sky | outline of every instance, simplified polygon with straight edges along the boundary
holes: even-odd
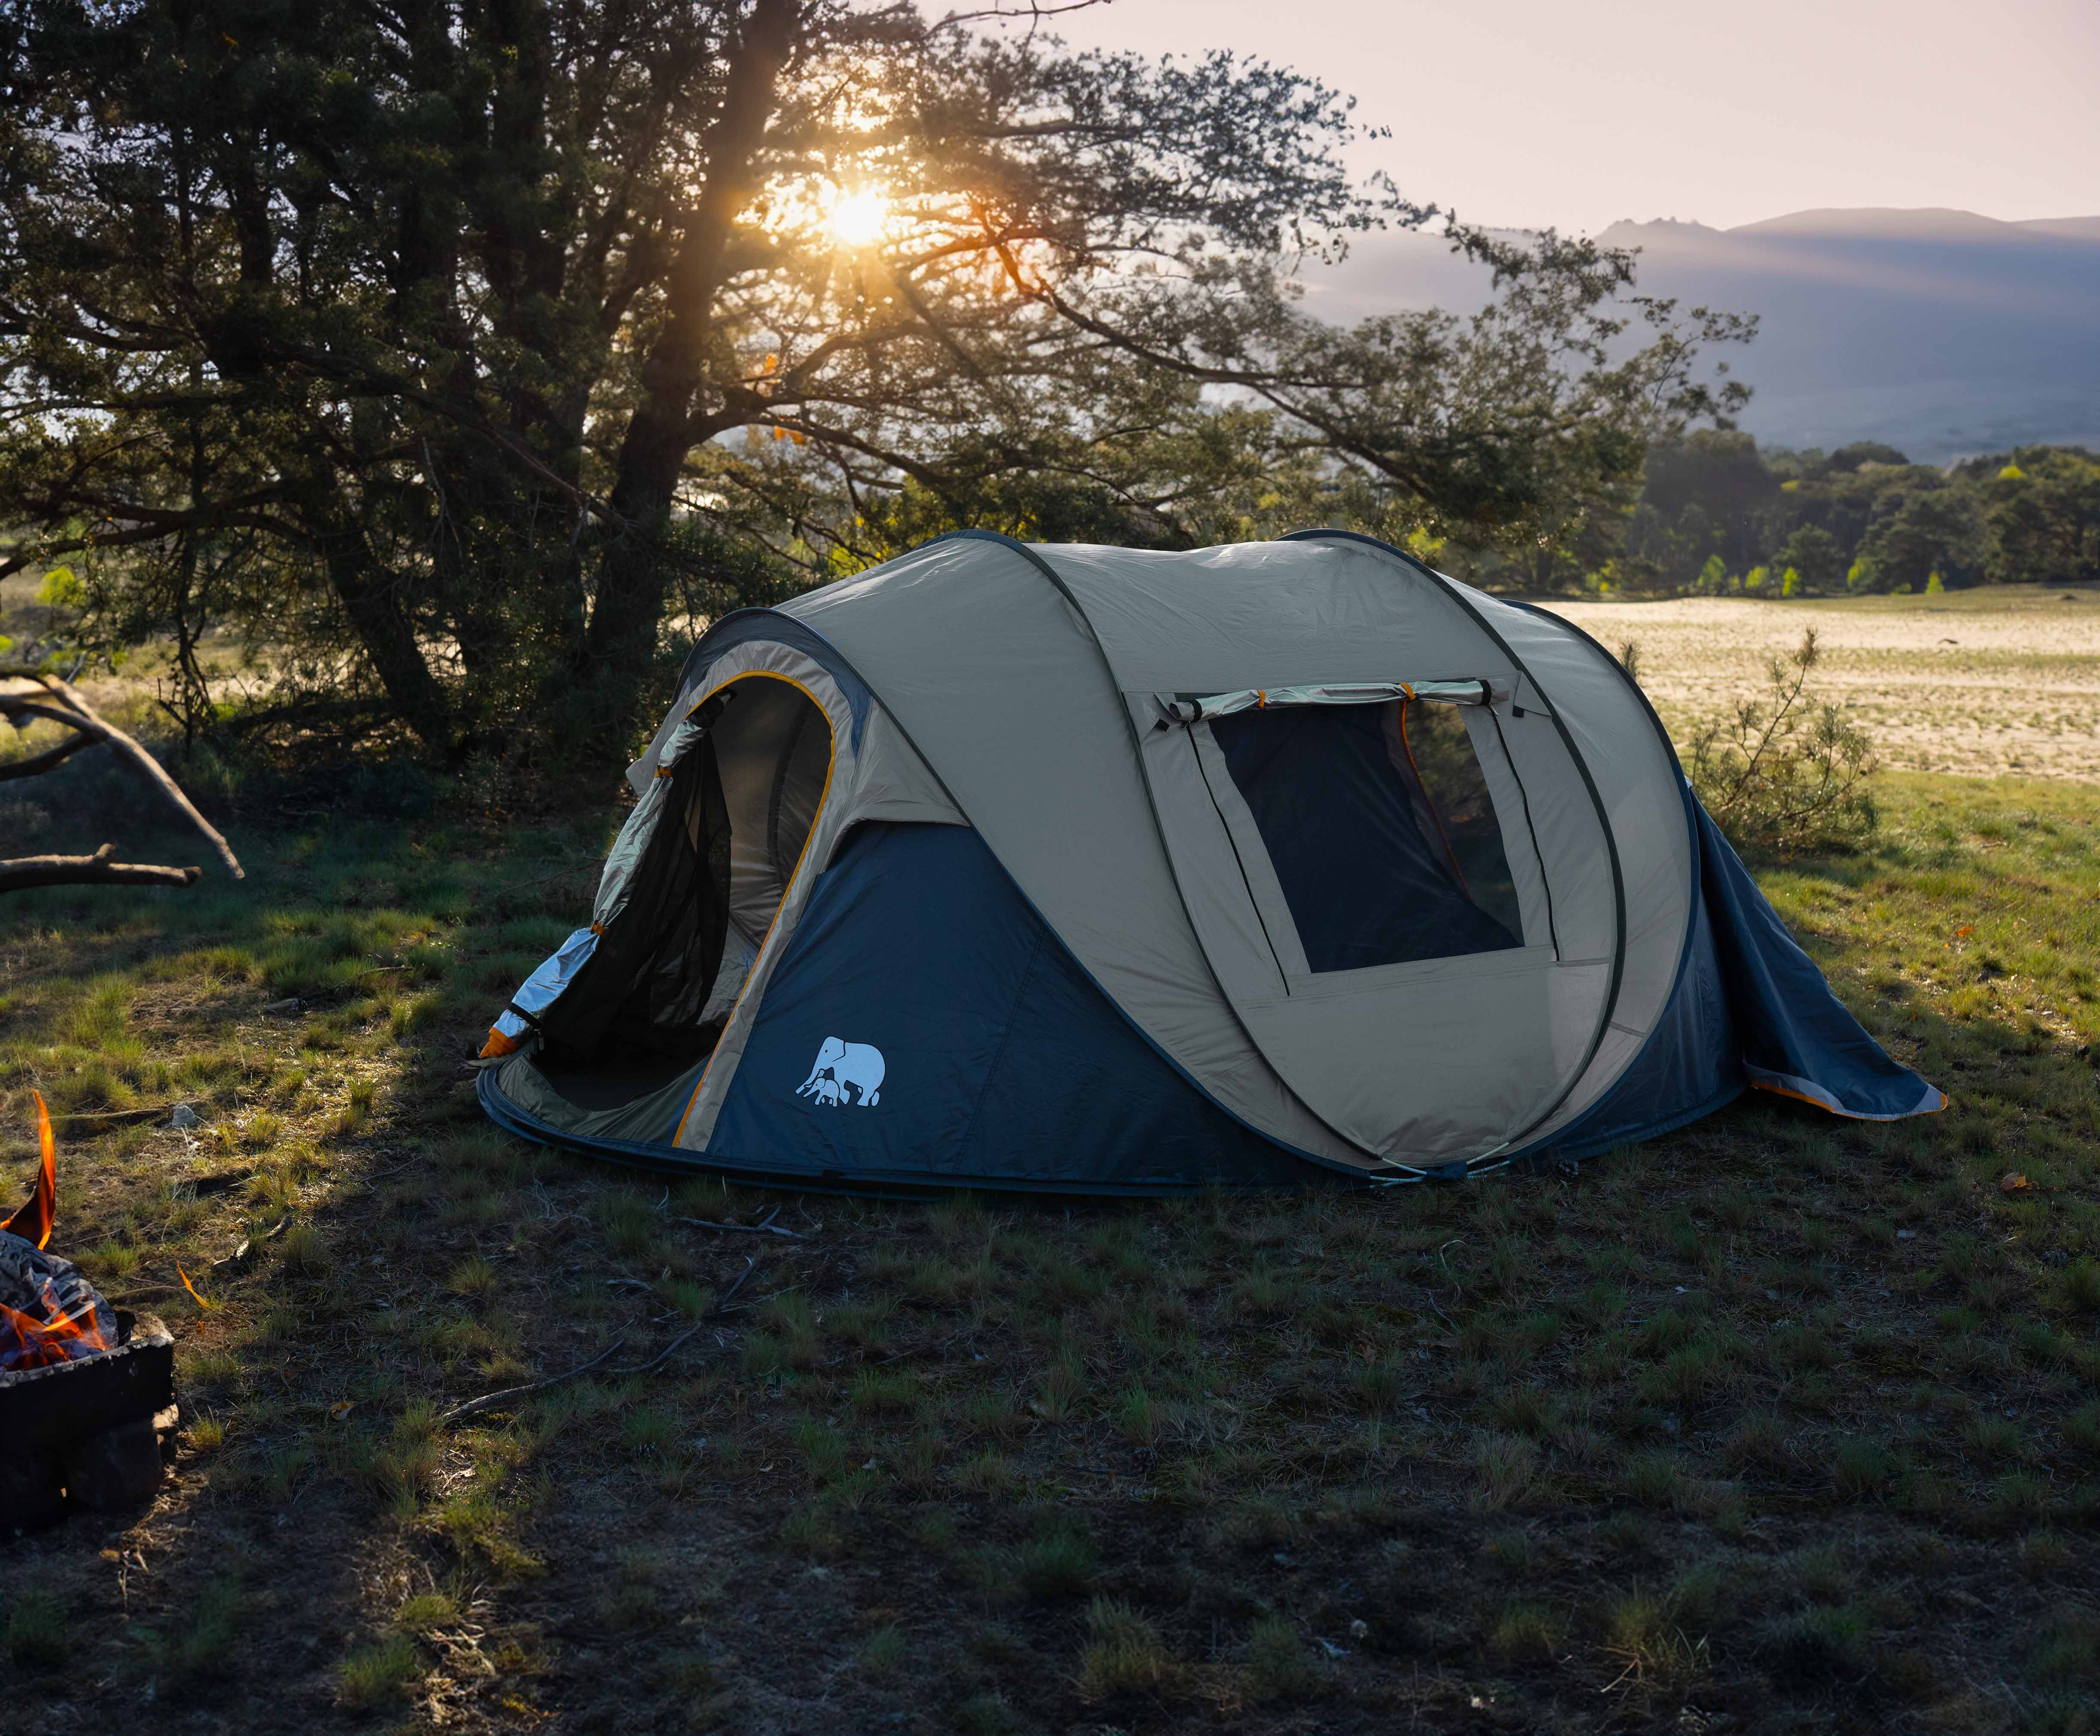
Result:
[[[1594,232],[1619,219],[1679,219],[1724,228],[1816,206],[1955,207],[2006,220],[2100,214],[2100,0],[1769,0],[1724,5],[1688,0],[1608,0],[1586,7],[1561,0],[1114,0],[1052,21],[1067,42],[1159,54],[1228,47],[1293,67],[1360,99],[1359,117],[1394,135],[1358,147],[1359,166],[1388,170],[1410,197],[1438,202],[1480,223]]]

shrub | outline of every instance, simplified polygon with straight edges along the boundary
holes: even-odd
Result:
[[[1761,697],[1738,700],[1731,717],[1707,725],[1693,740],[1690,776],[1709,813],[1736,844],[1784,851],[1838,846],[1857,841],[1873,831],[1877,819],[1868,783],[1877,766],[1869,739],[1832,704],[1814,702],[1805,692],[1809,674],[1820,660],[1812,628],[1789,659],[1768,661],[1767,691]]]
[[[1873,1440],[1855,1438],[1840,1442],[1833,1459],[1833,1480],[1840,1495],[1851,1499],[1869,1499],[1885,1491],[1900,1468],[1895,1456],[1886,1445]]]
[[[1513,1662],[1551,1660],[1558,1636],[1551,1611],[1539,1604],[1516,1602],[1507,1606],[1492,1629],[1489,1640],[1489,1649],[1498,1658]]]
[[[15,1671],[24,1673],[56,1670],[66,1663],[72,1650],[67,1641],[65,1615],[58,1600],[47,1592],[29,1591],[15,1597],[7,1611],[4,1628],[0,1628],[0,1643]]]
[[[404,1635],[399,1635],[351,1654],[340,1667],[341,1699],[352,1711],[378,1707],[400,1696],[421,1666],[421,1656],[414,1640]]]
[[[1305,1699],[1317,1694],[1324,1684],[1324,1674],[1301,1637],[1295,1623],[1286,1615],[1274,1613],[1255,1623],[1247,1645],[1245,1678],[1249,1698],[1260,1702]]]
[[[1767,1654],[1775,1678],[1789,1685],[1811,1685],[1863,1672],[1865,1664],[1865,1622],[1857,1610],[1849,1606],[1838,1608],[1812,1608],[1769,1620],[1757,1632],[1759,1648]]]
[[[1124,1601],[1097,1597],[1089,1606],[1087,1617],[1089,1641],[1082,1654],[1080,1672],[1081,1690],[1092,1699],[1126,1694],[1155,1692],[1167,1685],[1177,1670],[1157,1630]]]
[[[1083,1595],[1091,1589],[1099,1569],[1098,1551],[1081,1521],[1061,1516],[1060,1520],[1022,1545],[1017,1552],[1015,1566],[1019,1583],[1031,1596],[1042,1598]]]
[[[1539,1451],[1533,1442],[1520,1436],[1482,1433],[1476,1438],[1471,1456],[1476,1482],[1471,1504],[1485,1511],[1505,1511],[1521,1504],[1538,1474]]]

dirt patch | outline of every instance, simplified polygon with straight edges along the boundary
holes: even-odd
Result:
[[[1791,651],[1812,625],[1824,656],[1815,684],[1870,733],[1884,765],[1892,770],[1991,776],[2010,773],[2100,783],[2100,592],[2007,587],[1931,597],[1766,602],[1738,599],[1691,599],[1659,602],[1552,603],[1547,606],[1614,649],[1636,642],[1642,683],[1681,744],[1701,726],[1760,687],[1766,658]]]

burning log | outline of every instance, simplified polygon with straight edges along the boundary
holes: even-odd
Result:
[[[67,1500],[99,1511],[127,1506],[150,1495],[161,1473],[159,1424],[174,1425],[172,1339],[159,1320],[113,1309],[72,1262],[46,1250],[55,1217],[55,1151],[48,1114],[41,1095],[35,1093],[42,1160],[33,1197],[0,1230],[0,1526],[18,1531],[55,1521]]]
[[[73,1263],[44,1252],[24,1238],[0,1230],[0,1373],[38,1368],[95,1355],[117,1348],[119,1341],[114,1313]]]
[[[83,748],[105,742],[183,818],[208,839],[236,880],[245,873],[224,837],[206,820],[172,777],[134,738],[100,717],[73,685],[47,672],[18,667],[0,667],[0,679],[35,683],[35,691],[0,692],[0,715],[21,728],[37,720],[59,722],[75,733],[51,749],[0,766],[0,780],[30,776],[51,769]],[[200,877],[200,868],[118,863],[111,859],[114,846],[106,843],[90,857],[44,856],[0,860],[0,892],[55,884],[111,883],[188,885]]]

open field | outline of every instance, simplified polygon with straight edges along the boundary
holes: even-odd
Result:
[[[2100,783],[2100,590],[2005,586],[1923,596],[1767,601],[1738,599],[1689,599],[1659,602],[1551,603],[1550,607],[1617,651],[1629,638],[1639,645],[1641,680],[1679,740],[1759,687],[1765,659],[1794,650],[1807,627],[1815,629],[1824,656],[1815,686],[1868,731],[1890,769],[1986,776],[2010,773]]]
[[[1953,1094],[1942,1117],[1877,1128],[1756,1095],[1675,1137],[1580,1166],[1372,1195],[1119,1204],[786,1199],[574,1160],[508,1140],[479,1119],[461,1062],[496,1006],[585,908],[615,815],[518,822],[403,773],[236,798],[228,828],[252,877],[164,895],[52,890],[0,907],[0,1173],[27,1185],[33,1085],[62,1118],[59,1237],[117,1299],[161,1311],[178,1332],[187,1429],[174,1480],[135,1521],[73,1520],[0,1555],[1,1729],[28,1733],[382,1729],[790,1732],[1948,1731],[2073,1736],[2100,1729],[2100,802],[2078,783],[1891,777],[1870,850],[1763,869],[1765,886],[1870,1029]],[[1705,604],[1689,620],[1608,606],[1668,705]],[[80,817],[38,846],[78,843],[127,798],[85,755],[65,772]],[[612,1350],[602,1370],[444,1426],[445,1408]],[[774,1204],[801,1241],[698,1229],[682,1219],[753,1221]],[[755,1258],[742,1312],[700,1324]],[[1748,604],[1785,644],[1804,612]],[[1873,609],[1815,612],[1833,644]],[[178,1101],[206,1117],[194,1134],[165,1126]]]

